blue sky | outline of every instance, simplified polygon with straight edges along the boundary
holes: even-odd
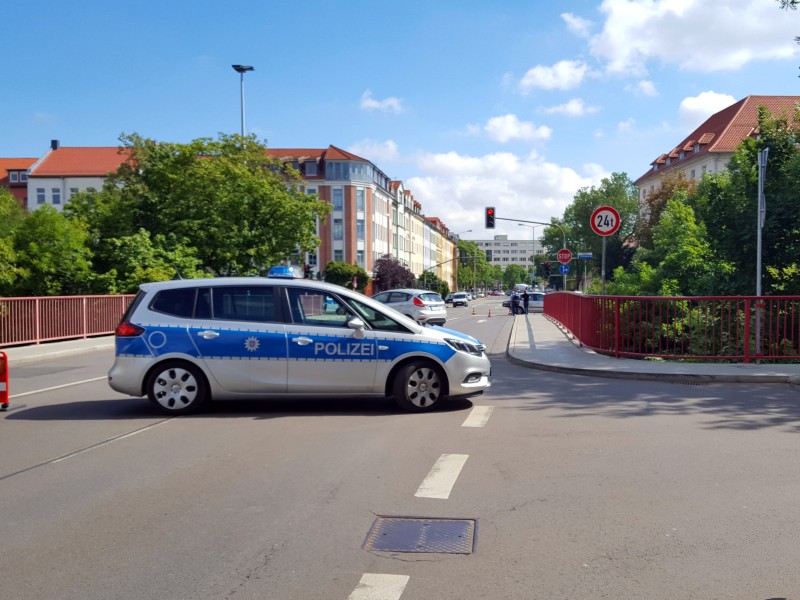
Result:
[[[622,0],[549,2],[506,0],[491,3],[466,0],[304,2],[273,1],[183,2],[141,0],[134,5],[92,0],[70,3],[50,0],[34,3],[14,2],[4,7],[0,50],[6,69],[0,101],[0,157],[40,157],[54,138],[66,146],[115,146],[121,133],[135,133],[161,141],[181,142],[240,131],[240,85],[232,64],[254,65],[254,71],[245,75],[246,128],[269,146],[322,148],[333,144],[369,159],[390,177],[402,180],[429,216],[437,216],[466,239],[484,239],[498,232],[526,238],[531,232],[501,220],[495,233],[483,229],[483,206],[495,205],[498,217],[542,221],[561,216],[579,188],[595,185],[612,172],[625,172],[634,180],[710,115],[748,95],[800,95],[800,47],[792,39],[800,33],[800,12],[781,10],[777,0]]]

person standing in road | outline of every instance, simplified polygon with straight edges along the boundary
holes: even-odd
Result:
[[[524,312],[527,315],[529,311],[529,303],[530,297],[528,289],[526,288],[523,293],[522,296]]]

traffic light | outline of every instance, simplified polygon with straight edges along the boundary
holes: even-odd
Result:
[[[485,207],[485,227],[493,229],[495,228],[495,207]]]
[[[545,262],[543,266],[545,278],[549,278],[551,273],[551,264],[548,260],[548,262]]]

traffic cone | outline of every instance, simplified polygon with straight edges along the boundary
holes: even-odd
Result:
[[[472,312],[472,316],[476,316],[477,315],[475,307],[473,307]]]
[[[491,312],[491,308],[489,308],[488,313],[488,318],[491,318],[492,314]]]

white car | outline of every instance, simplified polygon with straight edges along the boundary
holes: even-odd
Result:
[[[427,327],[366,296],[335,285],[303,279],[254,278],[181,279],[142,285],[116,329],[115,360],[107,376],[111,388],[126,395],[147,397],[163,414],[176,415],[192,413],[207,401],[282,396],[393,396],[397,404],[407,411],[430,411],[446,398],[477,395],[490,386],[490,362],[480,342],[465,334],[438,327]]]
[[[417,289],[395,289],[374,294],[373,299],[389,306],[422,324],[437,325],[445,325],[447,315],[445,302],[438,293]]]

